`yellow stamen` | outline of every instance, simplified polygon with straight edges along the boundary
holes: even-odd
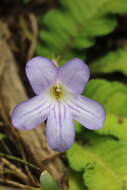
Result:
[[[51,96],[56,99],[63,99],[64,95],[64,89],[60,84],[58,80],[56,84],[57,85],[52,86],[51,89]]]

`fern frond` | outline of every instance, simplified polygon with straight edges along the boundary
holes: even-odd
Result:
[[[127,156],[126,158],[127,152],[127,105],[127,89],[126,85],[124,85],[118,82],[109,82],[105,80],[97,79],[95,80],[91,80],[86,87],[85,92],[84,90],[84,95],[97,101],[98,101],[104,105],[106,112],[106,120],[104,128],[94,131],[87,131],[83,132],[83,130],[79,132],[80,137],[84,143],[84,145],[76,144],[68,151],[67,156],[70,165],[72,169],[78,172],[83,172],[84,183],[88,188],[90,190],[122,190],[127,188]],[[111,138],[114,136],[116,138]]]
[[[79,172],[80,171],[84,172],[83,176],[84,182],[87,186],[89,190],[121,190],[126,189],[127,185],[127,156],[126,158],[127,150],[127,144],[122,142],[119,142],[115,140],[102,137],[100,137],[97,135],[88,134],[85,136],[90,144],[83,146],[76,144],[68,151],[67,155],[70,165],[72,169]]]
[[[40,18],[40,23],[47,29],[40,31],[40,37],[42,41],[37,49],[38,54],[41,55],[50,57],[54,56],[55,57],[60,56],[67,59],[75,56],[75,50],[79,51],[82,49],[88,48],[94,45],[94,40],[96,36],[105,35],[113,31],[116,26],[117,26],[117,22],[115,16],[116,13],[127,13],[127,5],[126,0],[97,0],[99,1],[93,0],[61,0],[61,9],[57,10],[53,10],[49,12],[43,17]],[[76,56],[80,56],[80,54]]]
[[[107,135],[112,135],[121,140],[123,140],[127,142],[127,105],[127,89],[126,85],[124,85],[118,82],[109,82],[105,80],[99,80],[95,79],[97,80],[91,80],[88,84],[85,90],[84,94],[89,97],[97,101],[98,101],[104,105],[106,112],[106,121],[104,126],[105,127],[99,130],[96,130],[96,133]]]
[[[98,60],[97,60],[91,64],[91,71],[94,73],[108,73],[117,72],[121,72],[126,75],[127,75],[127,49],[119,49],[113,52],[108,53],[107,55],[103,57]]]

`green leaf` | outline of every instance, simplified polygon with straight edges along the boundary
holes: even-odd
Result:
[[[125,49],[119,49],[113,52],[108,53],[107,55],[99,59],[92,63],[90,67],[92,72],[95,73],[108,73],[117,72],[117,71],[121,72],[126,75],[127,75],[127,50]]]
[[[78,172],[79,173],[72,171],[70,172],[69,181],[69,189],[67,190],[85,190],[86,189],[83,183],[82,174]]]
[[[83,176],[84,180],[84,182],[87,186],[89,190],[122,190],[126,189],[127,185],[127,156],[126,158],[127,152],[127,144],[125,143],[119,142],[113,139],[104,137],[99,137],[101,136],[97,135],[90,133],[90,135],[85,136],[89,141],[88,145],[82,146],[78,144],[73,145],[73,147],[68,151],[67,155],[70,165],[72,169],[79,172],[80,171],[84,172]]]
[[[59,190],[58,185],[53,177],[46,171],[45,171],[41,174],[40,179],[40,185],[43,190]]]
[[[99,102],[104,105],[106,112],[106,120],[105,124],[103,128],[99,130],[96,130],[96,133],[108,135],[112,135],[116,137],[121,140],[127,141],[127,105],[127,89],[126,85],[124,85],[118,82],[109,82],[105,80],[91,80],[88,84],[86,88],[84,93],[85,95],[86,96],[95,100]]]
[[[60,9],[54,10],[49,11],[44,17],[42,15],[40,18],[40,24],[46,29],[40,30],[40,35],[41,41],[38,48],[37,47],[37,52],[39,55],[51,57],[51,53],[54,56],[61,56],[61,58],[68,59],[75,56],[75,52],[79,52],[80,56],[80,50],[85,49],[83,48],[88,48],[94,45],[96,36],[106,35],[110,33],[114,30],[117,25],[117,22],[115,16],[116,13],[127,13],[127,5],[126,0],[97,0],[99,1],[93,0],[60,0]]]
[[[74,122],[75,129],[77,133],[81,133],[83,129],[79,122],[78,123],[75,119]]]

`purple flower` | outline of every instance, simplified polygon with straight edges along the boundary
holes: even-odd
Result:
[[[73,120],[76,120],[84,126],[89,129],[98,129],[102,127],[105,119],[105,113],[103,108],[100,104],[95,101],[88,98],[80,95],[88,81],[90,73],[88,66],[84,62],[77,58],[72,59],[60,68],[56,67],[54,63],[46,58],[40,57],[36,57],[27,62],[26,68],[26,73],[29,80],[33,89],[36,94],[36,96],[27,101],[17,105],[13,112],[12,117],[12,123],[16,128],[24,130],[28,130],[36,127],[47,119],[46,134],[47,141],[49,146],[53,149],[60,152],[69,149],[74,142],[75,136],[75,132],[73,122]]]

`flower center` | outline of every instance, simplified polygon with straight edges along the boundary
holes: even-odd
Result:
[[[63,99],[64,97],[64,90],[63,86],[58,83],[57,82],[55,86],[54,84],[51,88],[51,96],[56,99]]]

